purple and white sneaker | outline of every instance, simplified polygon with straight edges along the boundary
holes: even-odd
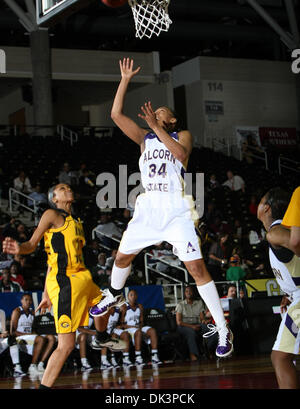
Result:
[[[218,333],[219,338],[218,343],[218,345],[216,349],[216,356],[220,358],[223,358],[228,357],[232,354],[233,350],[233,336],[232,331],[227,327],[229,326],[225,325],[221,328],[217,328],[216,326],[212,324],[208,324],[207,327],[211,330],[203,335],[204,338],[210,337],[216,333]]]
[[[104,296],[100,301],[99,303],[92,307],[91,307],[89,312],[92,317],[102,316],[106,314],[110,308],[114,307],[114,306],[118,307],[122,306],[125,302],[125,300],[122,294],[115,296],[108,290],[110,289],[107,289],[103,290],[103,296]]]

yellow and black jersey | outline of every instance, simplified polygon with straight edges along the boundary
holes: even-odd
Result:
[[[64,226],[56,229],[49,229],[44,235],[45,249],[48,255],[48,265],[51,269],[46,278],[46,288],[52,304],[57,334],[64,333],[75,332],[79,326],[87,326],[89,317],[88,309],[99,302],[102,297],[102,293],[100,289],[93,281],[90,271],[86,269],[83,259],[82,249],[85,244],[85,238],[82,224],[80,220],[66,214]]]
[[[76,219],[71,215],[67,215],[65,218],[65,223],[61,228],[51,229],[45,232],[44,236],[45,250],[48,256],[48,266],[51,267],[51,271],[63,270],[76,271],[86,268],[84,264],[82,249],[85,244],[85,240],[83,228],[80,219]]]

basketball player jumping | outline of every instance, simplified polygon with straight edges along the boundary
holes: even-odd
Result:
[[[112,271],[110,287],[101,301],[89,311],[92,316],[102,316],[112,305],[119,305],[124,302],[122,292],[131,270],[131,264],[136,255],[144,248],[165,241],[173,245],[173,251],[185,265],[195,282],[200,295],[211,312],[217,326],[208,334],[219,333],[219,341],[216,353],[217,357],[227,357],[233,352],[233,336],[226,324],[218,293],[215,284],[206,268],[201,252],[192,216],[195,205],[184,196],[184,187],[183,178],[192,149],[192,136],[188,130],[179,130],[176,116],[168,107],[161,107],[153,111],[150,101],[141,107],[142,113],[138,116],[143,119],[152,131],[148,132],[137,124],[123,113],[123,109],[126,92],[131,79],[140,71],[140,66],[133,71],[133,60],[125,58],[120,62],[121,80],[113,104],[111,116],[115,123],[126,135],[140,146],[141,152],[139,163],[143,186],[146,192],[137,198],[133,217],[123,235]]]
[[[279,387],[282,389],[299,389],[299,382],[296,368],[293,363],[295,356],[300,354],[300,322],[299,318],[300,312],[300,258],[295,255],[290,246],[290,230],[281,225],[282,219],[289,203],[290,196],[280,188],[273,188],[266,193],[262,198],[259,204],[257,212],[257,217],[263,224],[267,232],[266,237],[269,243],[269,257],[271,266],[277,281],[281,289],[288,296],[283,298],[281,308],[284,313],[275,343],[271,355],[272,363],[274,367]]]
[[[62,367],[68,356],[74,348],[76,331],[79,326],[87,326],[89,317],[88,310],[91,306],[96,304],[102,299],[102,293],[99,287],[93,282],[91,274],[86,268],[83,259],[82,249],[85,244],[84,232],[81,221],[72,216],[71,212],[74,195],[69,185],[62,183],[55,186],[49,190],[48,197],[52,209],[45,210],[37,227],[30,240],[21,244],[8,237],[3,241],[3,251],[10,254],[29,254],[33,252],[44,235],[45,249],[48,255],[48,269],[42,301],[36,310],[53,307],[53,314],[55,319],[56,331],[58,335],[58,346],[50,357],[40,385],[41,389],[51,388],[59,374]],[[126,344],[120,340],[109,336],[106,331],[109,314],[107,316],[95,318],[96,336],[99,345],[114,350],[122,350],[126,348]]]

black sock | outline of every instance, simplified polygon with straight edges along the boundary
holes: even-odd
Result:
[[[101,331],[101,332],[97,330],[96,331],[96,339],[100,342],[106,341],[107,338],[109,338],[109,336],[107,332],[106,333],[106,329],[105,331]]]
[[[42,384],[40,384],[39,387],[39,389],[51,389],[51,387],[46,386]]]
[[[113,288],[110,286],[109,285],[109,290],[113,296],[116,296],[121,294],[123,290],[124,289],[121,289],[117,290]]]

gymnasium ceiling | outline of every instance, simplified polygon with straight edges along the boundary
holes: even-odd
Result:
[[[141,40],[135,38],[133,18],[131,10],[128,5],[115,9],[107,7],[100,0],[92,1],[88,6],[76,12],[50,28],[50,40],[52,48],[70,48],[135,51],[159,51],[161,59],[161,70],[168,69],[179,63],[196,56],[219,56],[223,57],[280,60],[284,61],[290,59],[290,52],[274,31],[250,5],[244,0],[171,0],[169,11],[170,16],[173,21],[168,33],[163,33],[157,38]],[[12,10],[6,5],[4,1],[0,1],[0,46],[29,46],[29,37],[25,30]],[[264,8],[280,25],[284,30],[291,31],[284,0],[257,0]],[[300,0],[295,0],[295,11],[300,27]],[[24,9],[24,0],[14,0]]]

